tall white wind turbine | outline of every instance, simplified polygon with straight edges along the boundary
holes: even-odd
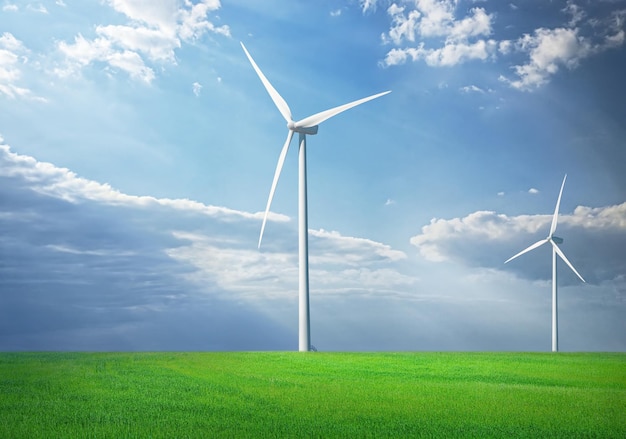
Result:
[[[557,226],[559,207],[563,190],[567,175],[565,175],[560,190],[552,220],[550,231],[548,237],[537,242],[505,261],[507,263],[521,255],[530,251],[548,242],[552,245],[552,351],[557,353],[558,349],[557,293],[557,254],[583,282],[586,282],[569,261],[558,245],[562,243],[563,239],[554,235]]]
[[[313,135],[317,134],[319,124],[336,115],[351,108],[389,93],[390,90],[317,113],[298,121],[293,120],[289,106],[267,79],[248,52],[243,43],[241,43],[242,48],[271,98],[281,114],[287,123],[288,133],[287,138],[280,153],[268,199],[261,229],[258,245],[260,247],[269,211],[276,187],[294,131],[299,134],[299,283],[299,351],[307,351],[311,350],[310,335],[308,245],[307,192],[306,163],[306,135]]]

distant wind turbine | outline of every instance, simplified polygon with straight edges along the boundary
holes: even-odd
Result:
[[[390,91],[383,92],[324,111],[315,114],[298,121],[293,120],[289,106],[267,79],[249,53],[243,43],[241,43],[242,48],[271,98],[281,114],[287,123],[288,133],[285,143],[280,153],[267,203],[262,225],[258,244],[260,248],[269,211],[276,187],[294,131],[299,134],[299,351],[311,351],[310,334],[308,248],[307,190],[306,165],[306,135],[313,135],[317,134],[319,124],[332,117],[351,108],[389,93]]]
[[[523,254],[528,252],[548,242],[552,245],[552,351],[557,353],[558,349],[557,295],[557,260],[556,255],[558,254],[560,257],[583,282],[586,282],[569,261],[558,245],[562,243],[563,239],[554,235],[557,226],[559,207],[563,190],[567,175],[565,175],[560,190],[552,220],[550,231],[548,237],[537,242],[505,261],[507,263]]]

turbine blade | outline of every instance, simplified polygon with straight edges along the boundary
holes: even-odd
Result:
[[[554,241],[550,240],[550,241],[556,252],[566,263],[571,269],[582,281],[586,283],[586,282],[583,278],[577,271],[566,257],[564,253],[562,251]]]
[[[559,208],[562,194],[567,174],[565,174],[561,187],[557,201],[554,214],[553,217],[549,235],[551,237],[554,233],[556,230],[557,225]]]
[[[356,106],[390,93],[392,91],[387,91],[380,93],[364,98],[327,110],[315,114],[307,117],[295,123],[296,128],[306,128],[315,126],[340,113]]]
[[[507,261],[504,262],[507,263],[523,254],[528,252],[544,244],[549,241],[549,238],[547,238],[539,241],[533,244],[527,248],[523,250],[507,260]]]
[[[274,194],[286,156],[293,135],[293,131],[289,130],[287,138],[279,156],[279,157],[272,184],[269,196],[267,203],[262,225],[258,244],[258,248],[260,248],[265,227],[267,219],[271,204]]]
[[[246,55],[260,79],[274,103],[284,118],[288,122],[292,122],[292,117],[290,109],[287,103],[271,84],[262,72],[251,56],[242,42],[240,43]]]

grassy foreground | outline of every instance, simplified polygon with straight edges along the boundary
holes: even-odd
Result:
[[[457,437],[626,438],[626,354],[454,353],[273,353],[0,353],[0,438],[162,437],[173,438],[194,437]]]

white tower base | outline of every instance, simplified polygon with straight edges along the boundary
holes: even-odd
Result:
[[[304,352],[310,351],[310,324],[309,301],[309,280],[308,257],[308,226],[307,203],[306,138],[306,134],[299,133],[299,222],[299,351]]]

